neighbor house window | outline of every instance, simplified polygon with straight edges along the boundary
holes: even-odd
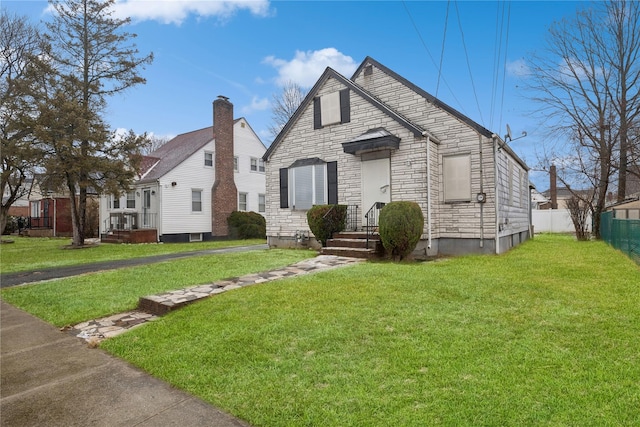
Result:
[[[265,194],[259,194],[258,197],[258,212],[263,213],[266,211],[266,201]]]
[[[279,170],[280,182],[280,207],[305,210],[311,208],[311,206],[319,204],[337,204],[337,162],[325,162],[318,158],[298,160],[288,168],[283,168]]]
[[[444,181],[444,192],[445,202],[467,201],[471,201],[471,158],[470,154],[459,155],[443,157]]]
[[[239,172],[239,160],[238,156],[234,156],[234,170],[235,172]]]
[[[247,193],[239,193],[238,202],[238,210],[241,211],[246,211],[247,209]]]
[[[135,209],[135,196],[136,196],[134,191],[127,193],[126,206],[127,208],[131,209]]]
[[[265,170],[264,161],[261,159],[255,158],[251,158],[251,171],[255,171],[264,172]]]
[[[113,208],[115,209],[119,209],[120,207],[120,200],[118,196],[112,196],[113,203],[112,204]]]
[[[209,152],[205,152],[204,155],[204,165],[208,167],[212,167],[213,165],[213,153]]]
[[[192,212],[201,212],[202,210],[202,190],[192,190]]]
[[[314,98],[314,128],[317,129],[333,124],[350,122],[350,92],[348,88],[340,91]]]

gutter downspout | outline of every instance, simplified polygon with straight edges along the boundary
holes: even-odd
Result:
[[[482,139],[482,135],[478,133],[479,141],[479,146],[480,168],[480,193],[484,193],[484,188],[483,177],[484,173],[483,164],[483,154]],[[484,211],[483,213],[484,202],[480,204],[480,248],[484,248]]]
[[[427,248],[431,250],[432,242],[432,222],[431,215],[432,211],[431,200],[431,176],[430,153],[431,152],[430,147],[431,141],[429,136],[427,133],[426,137],[427,147],[427,205],[428,237],[428,243]]]
[[[498,152],[497,148],[498,142],[498,137],[496,134],[492,134],[493,146],[494,173],[494,180],[495,202],[495,253],[500,255],[499,224],[499,204],[498,173]]]

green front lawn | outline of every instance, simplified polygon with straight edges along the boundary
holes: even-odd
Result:
[[[316,255],[314,251],[273,249],[251,251],[243,253],[233,253],[199,256],[141,266],[106,271],[28,285],[3,289],[1,293],[2,299],[31,313],[57,326],[73,325],[83,321],[136,309],[139,297],[217,281],[246,274],[266,271],[285,266]]]
[[[0,272],[5,273],[40,269],[105,261],[117,260],[149,256],[173,253],[215,249],[226,247],[241,246],[264,244],[266,241],[257,239],[249,240],[219,241],[167,244],[102,244],[81,249],[70,249],[69,245],[71,241],[67,238],[38,238],[16,237],[11,236],[14,243],[0,245]]]
[[[169,314],[159,320],[102,343],[102,347],[178,387],[188,391],[257,426],[576,425],[640,425],[640,267],[602,242],[577,242],[566,236],[543,235],[501,256],[471,256],[426,263],[367,263],[224,293]]]

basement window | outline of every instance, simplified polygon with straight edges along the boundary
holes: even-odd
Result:
[[[203,240],[202,235],[202,233],[190,233],[189,237],[189,241],[192,242],[200,242]]]

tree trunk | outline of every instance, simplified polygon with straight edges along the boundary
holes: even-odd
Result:
[[[67,175],[71,211],[73,234],[72,241],[72,245],[78,247],[82,247],[84,244],[84,230],[80,215],[79,202],[79,198],[76,197],[75,192],[75,182],[71,182],[70,178]]]
[[[4,234],[7,222],[8,216],[8,207],[3,206],[1,207],[0,208],[0,230],[1,230],[0,234]]]

